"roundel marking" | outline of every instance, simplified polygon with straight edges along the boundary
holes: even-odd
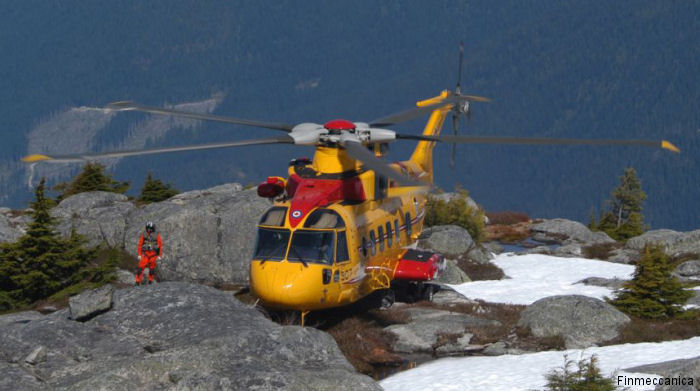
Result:
[[[300,218],[302,216],[302,212],[299,210],[294,210],[293,212],[292,210],[291,216],[294,218]]]

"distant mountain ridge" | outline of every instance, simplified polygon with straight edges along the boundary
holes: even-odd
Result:
[[[650,225],[685,230],[697,228],[700,214],[700,115],[697,111],[700,59],[697,31],[700,9],[696,2],[621,1],[609,3],[571,1],[534,3],[512,1],[490,4],[468,1],[439,4],[392,2],[373,3],[339,2],[230,2],[221,0],[207,3],[158,1],[146,3],[18,2],[0,17],[0,49],[10,60],[0,64],[0,112],[2,116],[0,155],[0,204],[23,208],[32,195],[26,186],[27,170],[16,161],[34,146],[72,142],[71,146],[102,150],[122,145],[133,130],[151,118],[133,113],[119,113],[106,125],[83,133],[78,125],[65,125],[46,134],[35,131],[48,121],[80,107],[100,107],[111,101],[129,99],[154,105],[204,101],[217,94],[225,94],[213,110],[218,114],[286,122],[323,121],[337,117],[364,121],[402,109],[456,83],[457,43],[464,38],[466,46],[463,90],[494,98],[493,103],[474,105],[472,122],[462,126],[462,133],[495,135],[669,139],[682,148],[681,156],[642,148],[458,146],[457,169],[450,171],[447,146],[438,148],[436,183],[449,190],[456,182],[469,189],[475,199],[491,210],[521,210],[540,217],[562,216],[585,222],[592,208],[600,208],[626,165],[635,167],[649,196],[644,212]],[[232,181],[257,182],[267,175],[280,174],[289,158],[312,154],[311,149],[274,146],[121,160],[113,169],[117,178],[130,181],[137,192],[148,170],[184,191]],[[268,136],[270,131],[203,123],[194,127],[173,126],[155,136],[142,131],[138,145],[172,145]],[[398,160],[409,151],[413,144],[404,142],[392,151]],[[418,133],[423,125],[417,120],[399,130]],[[79,168],[64,169],[63,180]]]

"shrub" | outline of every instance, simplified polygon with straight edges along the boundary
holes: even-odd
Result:
[[[642,204],[647,196],[642,190],[641,183],[636,175],[636,171],[632,168],[627,168],[624,173],[620,178],[620,184],[611,194],[611,199],[607,201],[608,206],[607,210],[602,213],[597,224],[595,222],[592,215],[589,225],[591,229],[605,232],[611,237],[617,240],[625,240],[641,234],[645,231],[644,218],[642,214]]]
[[[490,225],[500,224],[501,225],[510,225],[523,222],[528,222],[531,220],[527,214],[521,212],[507,211],[502,211],[500,212],[486,212]]]
[[[164,184],[161,180],[153,178],[151,173],[149,172],[146,179],[143,188],[142,186],[141,192],[137,200],[140,202],[145,203],[159,202],[165,200],[178,194],[180,192],[169,184]]]
[[[555,391],[613,391],[617,389],[614,379],[610,377],[603,376],[598,366],[597,356],[593,355],[587,360],[583,358],[576,363],[578,368],[574,370],[570,369],[575,363],[566,356],[564,358],[565,362],[563,367],[550,371],[546,376],[547,381],[546,390]]]
[[[426,204],[426,214],[424,222],[426,226],[449,225],[457,225],[466,229],[469,233],[473,240],[479,243],[484,239],[485,234],[484,213],[482,209],[470,206],[467,202],[469,195],[467,191],[458,189],[456,196],[447,202],[433,195],[429,195]]]
[[[111,175],[105,173],[105,166],[101,164],[92,162],[88,162],[83,166],[82,170],[70,183],[66,182],[55,185],[53,190],[61,193],[57,198],[59,201],[72,195],[92,191],[105,191],[123,194],[128,190],[130,186],[128,182],[120,182],[113,179]]]
[[[642,318],[659,319],[676,317],[683,313],[682,305],[692,296],[692,292],[685,290],[676,277],[671,274],[673,269],[661,247],[647,245],[643,251],[643,255],[636,265],[633,279],[625,284],[622,289],[611,303],[624,312]]]

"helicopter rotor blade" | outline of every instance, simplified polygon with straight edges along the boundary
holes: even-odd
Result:
[[[255,127],[291,132],[295,125],[281,123],[269,122],[235,118],[231,117],[208,114],[191,112],[173,109],[150,106],[143,105],[128,101],[121,101],[108,104],[105,108],[114,111],[136,111],[154,114],[167,115],[194,119],[211,121]]]
[[[410,135],[396,133],[396,138],[413,140],[458,143],[473,144],[504,144],[527,145],[631,145],[655,147],[669,150],[673,152],[679,153],[680,149],[667,140],[631,140],[609,139],[582,139],[560,138],[533,138],[511,137],[473,136],[452,136],[448,135],[436,136]]]
[[[118,158],[132,156],[157,154],[186,151],[203,150],[255,145],[274,144],[294,144],[295,142],[292,137],[285,135],[282,135],[270,138],[245,140],[240,141],[181,146],[147,149],[117,151],[92,154],[79,154],[50,156],[39,154],[28,155],[20,160],[26,163],[35,163],[39,162],[58,163],[66,163],[81,162],[112,158]]]
[[[458,77],[455,92],[458,96],[461,92],[461,83],[462,67],[464,52],[464,42],[462,41],[461,40],[460,45],[459,61],[458,70]]]
[[[404,186],[427,186],[426,184],[404,175],[393,169],[385,162],[377,157],[363,145],[359,141],[350,139],[345,139],[342,144],[345,148],[348,154],[355,159],[360,161],[366,166],[380,175],[393,180]]]
[[[374,127],[383,127],[414,120],[432,112],[439,107],[453,102],[451,98],[447,98],[437,103],[415,108],[392,114],[369,122],[369,126]]]
[[[452,142],[451,145],[450,166],[451,170],[455,168],[456,152],[456,143]],[[458,134],[459,120],[459,115],[455,113],[452,117],[453,121],[453,132],[455,136]]]

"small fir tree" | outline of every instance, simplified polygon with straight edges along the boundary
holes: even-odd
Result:
[[[636,265],[633,279],[624,285],[622,290],[618,292],[615,298],[609,302],[624,312],[642,318],[658,319],[675,317],[683,312],[683,304],[692,296],[691,292],[684,289],[676,277],[672,275],[672,266],[668,263],[668,258],[659,246],[653,246],[647,245],[644,249],[643,256]]]
[[[636,172],[633,168],[627,168],[624,173],[620,178],[620,185],[611,192],[611,199],[607,201],[608,209],[603,212],[595,229],[604,231],[613,238],[617,240],[625,240],[643,233],[645,229],[643,220],[642,209],[642,205],[647,196],[642,190],[640,181],[637,177]]]
[[[153,178],[151,173],[149,172],[145,181],[144,185],[138,198],[138,201],[145,203],[159,202],[167,199],[175,195],[179,194],[179,191],[169,184],[164,184],[161,180]]]
[[[25,234],[14,243],[2,245],[0,249],[0,262],[3,278],[0,278],[0,287],[4,294],[0,299],[10,302],[14,307],[45,298],[80,279],[80,270],[88,263],[92,256],[92,252],[83,248],[84,239],[73,231],[70,238],[66,239],[60,237],[55,229],[56,221],[50,214],[50,208],[54,205],[53,201],[45,196],[45,180],[43,177],[35,192],[36,200],[32,203],[31,222]]]
[[[59,201],[72,195],[92,191],[103,191],[123,194],[128,190],[130,186],[129,182],[120,182],[113,179],[111,175],[105,172],[105,166],[101,164],[93,162],[88,162],[83,167],[81,172],[70,182],[66,182],[55,185],[53,190],[61,193],[57,198]]]
[[[553,370],[546,375],[547,382],[546,386],[546,390],[551,391],[613,391],[617,389],[613,378],[603,376],[598,365],[598,358],[594,355],[587,360],[583,358],[577,362],[578,369],[572,371],[571,367],[574,365],[574,361],[570,360],[565,356],[565,363],[562,368]]]

